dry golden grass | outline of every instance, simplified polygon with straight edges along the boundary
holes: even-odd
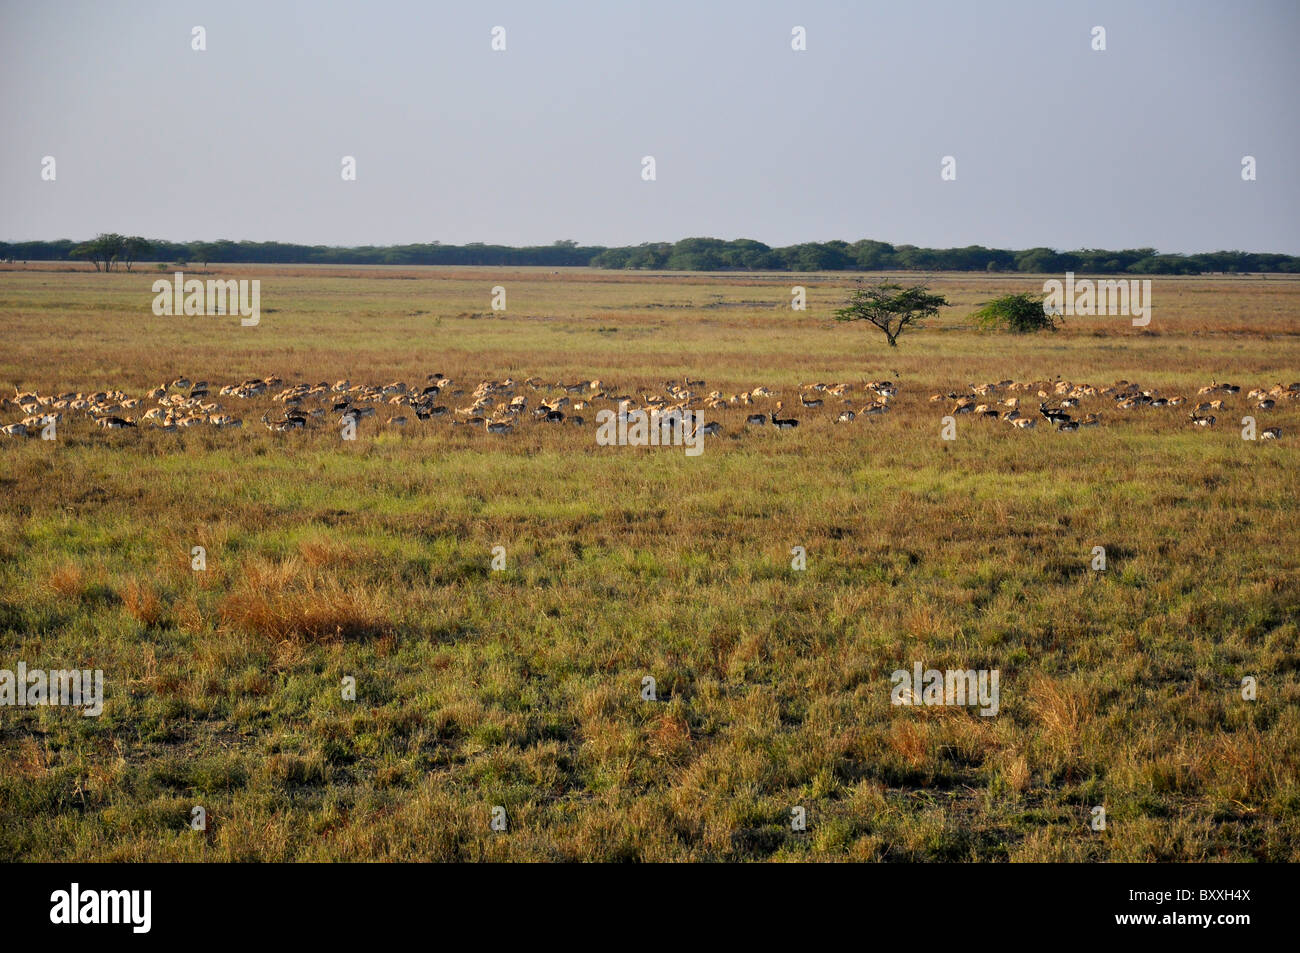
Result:
[[[1081,733],[1090,717],[1085,711],[1086,701],[1080,697],[1078,690],[1062,680],[1039,674],[1028,688],[1031,709],[1044,729],[1044,739],[1050,746],[1069,751],[1077,747]]]
[[[85,573],[81,566],[73,563],[65,563],[54,568],[44,578],[45,585],[60,598],[70,601],[77,601],[82,594],[85,583]]]
[[[314,643],[382,636],[393,628],[379,596],[360,587],[346,587],[336,580],[306,573],[296,559],[278,563],[255,562],[245,566],[239,581],[221,603],[220,614],[222,622],[240,631],[256,634],[274,641],[303,641]]]
[[[134,579],[129,579],[123,589],[122,594],[123,605],[132,618],[146,626],[156,626],[163,617],[164,611],[162,600],[151,584]]]
[[[354,565],[360,561],[361,555],[345,544],[322,537],[301,540],[298,545],[298,552],[304,564],[312,569],[331,568],[341,569]]]

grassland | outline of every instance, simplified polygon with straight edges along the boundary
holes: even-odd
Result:
[[[369,427],[347,444],[332,430],[270,435],[247,412],[244,431],[106,432],[69,420],[56,441],[0,440],[0,667],[103,668],[108,690],[102,718],[58,708],[0,709],[0,858],[126,860],[1295,860],[1300,854],[1300,655],[1299,402],[1252,414],[1285,434],[1273,444],[1241,440],[1245,388],[1300,380],[1300,282],[1268,278],[1154,279],[1152,324],[1134,329],[1125,318],[1071,318],[1062,333],[1023,338],[977,333],[966,325],[975,304],[1002,292],[1041,289],[1041,277],[941,275],[933,283],[955,306],[892,352],[873,330],[829,320],[850,282],[844,275],[722,276],[282,267],[222,270],[262,280],[262,322],[152,316],[151,272],[107,275],[51,269],[0,270],[0,388],[143,391],[181,374],[219,384],[275,374],[289,381],[421,381],[435,371],[472,385],[485,378],[602,379],[635,394],[689,374],[728,394],[766,384],[792,400],[799,383],[896,379],[902,392],[889,415],[836,427],[832,410],[800,411],[797,432],[744,431],[744,410],[725,411],[705,453],[596,446],[592,428],[531,426],[503,438],[435,422],[399,432]],[[1215,429],[1196,430],[1176,408],[1122,413],[1099,399],[1104,425],[1070,435],[961,418],[956,441],[943,441],[932,393],[1003,378],[1055,378],[1103,385],[1121,379],[1189,396],[1214,377],[1244,385]],[[1001,712],[891,706],[889,673],[913,665],[1001,670]],[[808,312],[788,309],[793,284],[809,287]],[[488,829],[492,806],[507,808],[509,832]],[[793,805],[807,808],[808,832],[788,829]],[[207,831],[189,829],[192,806],[207,808]],[[1107,572],[1088,569],[1096,545],[1107,547]],[[1089,829],[1092,806],[1106,806],[1107,830]],[[496,284],[508,288],[504,314],[488,307]],[[194,545],[207,548],[208,571],[190,570]],[[790,570],[794,545],[807,547],[807,571]],[[641,700],[643,676],[656,678],[659,701]],[[489,569],[495,545],[507,547],[506,571]],[[1242,700],[1242,677],[1258,678],[1258,699]],[[347,675],[357,678],[357,700],[340,697]]]

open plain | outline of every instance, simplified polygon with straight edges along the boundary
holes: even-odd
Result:
[[[659,274],[586,270],[225,266],[192,276],[261,280],[261,320],[152,314],[154,269],[107,274],[63,267],[0,268],[0,425],[46,414],[62,398],[55,438],[0,437],[0,668],[102,669],[106,695],[101,717],[61,707],[0,707],[0,859],[1175,860],[1300,860],[1300,387],[1300,280],[1266,276],[1153,279],[1151,324],[1137,329],[1126,317],[1069,317],[1060,333],[1022,336],[975,331],[969,313],[999,293],[1042,290],[1042,276],[939,274],[930,282],[953,306],[891,350],[874,328],[832,320],[853,282],[848,275]],[[597,445],[596,411],[674,402],[683,391],[719,430],[696,457],[671,449]],[[999,710],[892,705],[890,674],[914,666],[1000,671]],[[234,425],[167,425],[154,389],[185,398],[199,382]],[[1097,424],[1064,433],[1037,412],[1072,395]],[[376,410],[356,419],[356,440],[340,438],[341,397]],[[119,392],[96,405],[133,425],[110,430],[73,402]],[[986,410],[955,415],[955,439],[942,439],[943,419],[968,395]],[[419,393],[441,381],[434,416],[416,415]],[[1214,425],[1193,426],[1194,406],[1215,400]],[[775,413],[800,424],[784,431],[746,419]],[[1246,415],[1279,438],[1243,440]],[[1015,396],[1032,429],[1002,420]],[[793,286],[807,287],[807,311],[790,309]],[[280,433],[263,426],[294,415],[305,423]],[[807,830],[791,830],[792,808],[805,808]],[[261,380],[247,397],[219,390]],[[301,383],[299,401],[273,399]]]

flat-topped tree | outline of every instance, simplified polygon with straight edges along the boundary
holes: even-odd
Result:
[[[115,233],[101,233],[94,239],[77,246],[70,251],[70,257],[87,258],[93,263],[97,271],[111,271],[113,264],[119,260],[125,249],[126,239],[122,235]]]
[[[189,247],[189,258],[195,262],[202,261],[206,271],[210,259],[217,252],[217,247],[214,243],[208,242],[192,242]]]
[[[921,327],[920,320],[938,315],[939,308],[950,305],[944,296],[930,293],[927,284],[905,285],[882,280],[866,285],[860,278],[845,307],[834,312],[838,321],[864,320],[879,328],[885,335],[891,347],[897,347],[897,338],[909,327]]]
[[[140,236],[129,236],[124,239],[121,251],[121,261],[127,271],[130,272],[134,263],[153,251],[152,243]]]

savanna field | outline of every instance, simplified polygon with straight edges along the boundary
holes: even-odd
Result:
[[[1300,399],[1259,410],[1247,392],[1300,381],[1300,280],[1272,277],[1153,278],[1150,326],[1121,317],[1069,317],[1060,333],[1018,336],[974,330],[969,314],[996,294],[1041,291],[1044,276],[937,275],[931,285],[953,305],[891,350],[874,327],[833,321],[853,276],[656,274],[588,270],[211,266],[188,276],[261,279],[261,324],[242,328],[237,317],[155,317],[152,266],[129,273],[29,267],[0,270],[0,393],[122,391],[137,398],[180,377],[210,382],[212,399],[244,426],[103,430],[82,413],[64,412],[56,440],[0,436],[0,667],[103,669],[106,695],[100,718],[62,707],[0,707],[0,860],[542,860],[1183,861],[1300,860]],[[723,428],[695,458],[676,448],[597,446],[593,400],[581,424],[544,422],[532,409],[581,381],[639,401],[689,379],[727,397],[765,387],[777,396],[704,411]],[[960,414],[954,440],[940,439],[941,420],[972,386],[1012,379],[1053,389],[1057,379],[1103,389],[1123,380],[1186,405],[1122,409],[1101,393],[1079,403],[1101,423],[1070,433]],[[271,395],[296,382],[422,386],[435,373],[452,379],[445,416],[390,426],[385,404],[344,442],[329,404],[300,431],[271,433],[260,419],[285,413]],[[891,705],[891,671],[923,667],[999,670],[1000,710]],[[509,434],[453,421],[481,382],[512,378],[530,405]],[[1193,427],[1188,415],[1212,381],[1234,383],[1211,427]],[[897,385],[889,412],[835,422],[868,402],[868,380]],[[271,376],[284,382],[251,399],[218,396],[218,387]],[[745,425],[780,402],[797,429]],[[1249,414],[1281,439],[1243,441],[1240,419]],[[792,286],[808,287],[808,311],[790,310]],[[850,384],[849,402],[811,385]],[[807,831],[790,830],[794,806],[806,809]],[[495,806],[505,807],[507,831],[490,829]],[[496,285],[507,289],[506,311],[489,306]],[[190,829],[195,805],[207,812],[207,830]],[[1020,409],[1037,416],[1037,386]],[[25,416],[11,401],[0,425]]]

